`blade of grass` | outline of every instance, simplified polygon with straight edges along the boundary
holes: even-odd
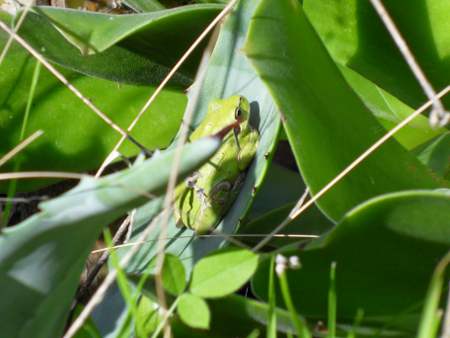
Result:
[[[29,143],[23,142],[27,128],[28,124],[29,116],[39,77],[41,68],[41,63],[37,61],[33,72],[32,79],[22,123],[21,129],[19,137],[19,142],[21,142],[24,147],[28,145],[38,137],[44,133],[42,131],[38,131],[31,135],[28,139]],[[0,229],[7,226],[10,214],[12,207],[12,202],[7,202],[3,214],[3,220],[0,224]],[[7,197],[11,198],[15,196],[17,184],[17,180],[12,180],[8,187]],[[17,159],[14,165],[13,171],[16,172],[20,171],[20,166],[21,162],[20,159]],[[20,19],[26,15],[23,13]],[[0,167],[2,164],[0,160]],[[23,149],[22,147],[18,152]],[[1,57],[0,59],[0,65],[1,63]],[[27,11],[27,9],[23,12]]]
[[[438,326],[440,321],[437,314],[439,303],[443,289],[446,268],[450,263],[450,250],[440,261],[436,267],[430,282],[426,297],[419,328],[417,336],[419,338],[426,338],[435,337]]]
[[[145,285],[147,281],[151,276],[151,274],[154,268],[154,264],[149,264],[142,274],[135,289],[133,296],[133,302],[137,302]],[[125,330],[127,329],[127,324],[130,319],[131,314],[132,314],[129,308],[128,307],[126,314],[125,313],[125,318],[122,322],[121,328],[117,331],[120,333],[116,336],[120,337],[125,334]]]
[[[138,309],[137,309],[135,297],[133,297],[129,282],[123,269],[121,268],[120,263],[115,250],[111,250],[109,251],[111,263],[114,268],[117,272],[117,283],[123,297],[127,305],[135,320],[136,329],[136,333],[138,337],[145,337],[145,332],[143,327],[141,321],[137,320],[138,318]],[[113,242],[111,234],[107,227],[104,231],[104,235],[105,241],[108,246],[112,246],[112,242]]]
[[[302,338],[311,338],[311,335],[308,329],[306,324],[297,313],[291,297],[286,274],[286,271],[283,271],[279,276],[280,286],[283,299],[289,312],[291,316],[292,321],[297,331],[297,335]]]
[[[169,318],[175,310],[179,300],[179,298],[178,296],[167,311],[165,311],[164,317],[151,337],[152,338],[156,338],[160,335],[159,334],[165,325]]]
[[[328,333],[327,338],[336,338],[336,328],[337,306],[336,283],[336,262],[332,262],[330,269],[330,284],[328,294]]]
[[[442,309],[438,309],[436,312],[435,317],[435,323],[434,321],[435,326],[431,328],[429,337],[437,337],[439,329],[443,315],[443,311]],[[441,336],[441,338],[448,338],[448,334],[446,337],[443,333]]]
[[[446,311],[444,317],[443,327],[442,332],[442,337],[447,338],[449,338],[450,336],[450,282],[449,280],[448,288],[447,293],[448,291],[447,302],[447,306]]]
[[[355,317],[352,327],[347,336],[347,338],[356,338],[356,331],[357,327],[361,324],[362,321],[364,316],[364,312],[362,309],[358,309],[356,314]]]
[[[275,281],[274,277],[275,265],[275,256],[272,255],[271,258],[269,277],[268,298],[268,302],[269,306],[268,311],[268,319],[267,334],[267,338],[276,338],[277,328],[277,319],[275,310],[276,302],[276,297],[274,281]]]
[[[93,296],[86,305],[83,310],[77,318],[71,325],[67,331],[62,338],[73,338],[79,329],[87,319],[97,304],[101,302],[106,293],[108,289],[114,281],[117,274],[116,270],[112,270],[108,274]],[[168,210],[164,210],[156,216],[146,228],[141,235],[139,239],[141,241],[145,241],[146,239],[156,227],[157,222],[159,222],[161,215]],[[119,265],[124,266],[130,261],[133,256],[139,249],[140,245],[135,245],[121,260]]]

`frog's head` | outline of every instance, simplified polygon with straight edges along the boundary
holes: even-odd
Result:
[[[250,106],[249,102],[245,97],[241,96],[236,96],[232,98],[236,100],[235,117],[235,119],[240,123],[241,123],[248,120],[249,119],[250,111]]]

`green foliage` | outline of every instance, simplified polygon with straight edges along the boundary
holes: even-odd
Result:
[[[11,170],[18,161],[22,171],[39,170],[62,171],[74,171],[83,172],[98,167],[111,150],[115,143],[120,139],[120,135],[103,122],[57,79],[46,70],[42,68],[25,132],[26,137],[39,129],[45,133],[17,157],[2,167],[2,171]],[[9,89],[0,91],[0,127],[2,131],[2,141],[0,145],[0,152],[4,154],[15,146],[19,141],[23,116],[26,106],[35,63],[32,58],[21,48],[14,44],[0,68],[0,87]],[[123,84],[119,86],[114,82],[86,76],[72,71],[62,70],[69,81],[88,97],[117,124],[125,128],[131,123],[135,114],[141,109],[154,87]],[[158,98],[150,111],[146,113],[132,135],[150,149],[165,147],[175,135],[181,119],[186,100],[182,92],[166,89]],[[49,184],[49,180],[18,181],[18,191],[34,189],[43,185]],[[130,156],[137,154],[138,149],[126,141],[120,152]],[[0,35],[0,47],[5,46],[7,35],[1,30]],[[0,189],[6,191],[7,185],[1,184]],[[0,13],[0,18],[7,17]]]
[[[194,328],[203,329],[208,329],[210,324],[210,314],[209,309],[207,304],[203,298],[190,294],[186,293],[181,296],[177,306],[177,310],[178,314],[183,322],[189,326]]]
[[[167,291],[173,295],[180,295],[184,290],[186,286],[186,279],[184,267],[180,260],[177,256],[170,254],[165,254],[164,261],[162,271],[162,279],[164,287]]]
[[[380,86],[411,106],[418,106],[426,100],[423,92],[379,18],[369,2],[354,0],[340,2],[323,0],[304,0],[304,6],[305,12],[332,56],[339,62],[348,66]],[[383,4],[392,17],[425,73],[430,80],[434,88],[441,89],[448,85],[448,75],[450,71],[450,51],[448,42],[450,37],[450,24],[445,13],[450,12],[450,3],[438,0],[413,0],[408,2],[408,12],[401,2],[389,1]],[[447,97],[446,104],[450,102]]]
[[[110,269],[117,269],[117,282],[76,337],[157,337],[169,324],[175,337],[286,337],[297,336],[360,337],[437,337],[440,329],[439,313],[443,310],[450,240],[449,135],[447,128],[430,129],[426,115],[418,117],[385,143],[300,216],[279,232],[289,236],[272,238],[260,253],[251,249],[285,220],[307,187],[313,196],[379,138],[413,112],[426,98],[369,2],[313,0],[242,0],[210,37],[215,38],[204,76],[194,80],[202,53],[207,45],[207,38],[176,72],[131,134],[150,150],[163,149],[150,159],[98,180],[87,178],[68,193],[39,205],[40,211],[0,234],[0,287],[4,296],[0,302],[0,337],[61,337],[86,258],[104,228],[125,214],[134,215],[130,242],[134,242],[161,211],[187,97],[195,113],[189,129],[194,130],[206,116],[210,101],[241,94],[251,102],[252,122],[259,132],[259,143],[237,199],[217,227],[204,236],[177,226],[171,215],[163,239],[165,253],[161,277],[168,309],[163,309],[155,289],[155,260],[161,230],[159,222],[128,265],[120,267],[120,258],[129,253],[129,245],[111,251]],[[175,7],[187,1],[125,0],[125,4],[139,14],[120,15],[50,7],[34,7],[18,33],[65,75],[71,83],[125,129],[179,58],[227,1],[221,0],[188,1],[190,5]],[[22,170],[54,170],[84,172],[98,167],[120,136],[98,118],[15,42],[0,67],[0,157],[37,129],[45,133],[0,170]],[[403,3],[385,2],[388,9],[435,89],[447,86],[450,76],[448,3],[438,0],[413,0],[405,13]],[[204,164],[220,146],[219,141],[208,138],[183,147],[179,173],[180,181]],[[294,270],[288,262],[281,274],[274,261],[277,253],[299,257],[302,268]],[[17,181],[19,191],[28,191],[50,184],[48,180]],[[136,146],[126,142],[119,151],[130,158],[138,153]],[[0,11],[0,20],[11,25],[12,17]],[[9,37],[0,31],[0,49]],[[1,192],[15,186],[2,183]],[[110,247],[109,233],[105,231],[106,244]],[[246,297],[250,291],[258,300]]]
[[[21,31],[26,40],[46,57],[60,65],[78,72],[124,83],[147,85],[155,85],[159,83],[207,24],[218,12],[219,5],[195,5],[142,14],[126,15],[115,15],[46,7],[39,7],[36,13],[29,13]],[[201,54],[201,49],[198,49],[173,78],[172,85],[185,87],[191,83]],[[40,29],[36,30],[37,25]]]
[[[222,297],[237,290],[252,276],[256,269],[258,264],[258,256],[250,251],[240,249],[229,249],[217,251],[201,259],[194,267],[190,287],[190,291],[195,295],[207,298],[213,298]]]
[[[59,335],[64,326],[64,320],[68,312],[85,261],[102,228],[129,210],[146,202],[148,198],[141,194],[148,191],[157,196],[163,194],[170,172],[165,170],[173,160],[174,151],[169,151],[130,169],[96,180],[86,178],[75,188],[58,198],[41,204],[41,212],[13,228],[6,229],[0,237],[0,288],[10,296],[0,303],[0,314],[4,319],[2,326],[2,334],[9,337],[51,337]],[[219,143],[216,139],[204,139],[185,147],[180,166],[180,176],[186,175],[205,161],[216,151]],[[49,316],[56,320],[48,320]],[[26,325],[22,322],[26,319]]]
[[[245,50],[260,75],[265,81],[285,119],[285,126],[287,134],[305,181],[313,194],[317,192],[384,134],[384,130],[370,112],[358,98],[345,81],[303,13],[299,3],[285,1],[262,1],[254,16]],[[318,203],[323,212],[335,221],[339,220],[346,211],[371,197],[388,192],[409,189],[427,189],[439,187],[440,182],[433,177],[421,163],[394,140],[388,140],[381,149],[373,154],[328,192]],[[306,54],[300,45],[308,49]]]
[[[253,123],[258,129],[260,136],[258,148],[253,162],[247,171],[246,177],[236,201],[217,227],[216,231],[231,234],[239,229],[241,221],[250,207],[255,192],[261,185],[270,163],[269,158],[275,147],[280,126],[278,113],[267,90],[250,65],[242,52],[234,53],[229,51],[241,51],[247,33],[246,28],[252,16],[256,1],[244,1],[239,4],[239,11],[227,19],[222,26],[216,45],[210,59],[210,65],[207,69],[201,88],[197,104],[194,110],[195,114],[191,129],[195,128],[207,112],[209,102],[218,98],[226,98],[233,95],[239,94],[249,98],[252,109],[260,116]],[[223,237],[209,238],[198,238],[191,230],[178,228],[173,218],[168,227],[166,251],[180,256],[189,276],[195,262],[215,249],[219,248],[225,241]],[[156,247],[150,244],[142,248],[127,268],[129,273],[140,273],[145,267],[154,258]],[[149,205],[137,211],[136,217],[140,220],[135,224],[132,240],[137,238],[154,214],[149,211]],[[159,234],[155,232],[150,239],[156,240]]]
[[[385,195],[368,201],[349,212],[332,231],[307,245],[303,251],[289,249],[284,255],[298,254],[302,265],[302,269],[286,272],[294,302],[303,315],[314,318],[327,310],[327,292],[329,288],[329,270],[331,262],[337,262],[336,285],[336,293],[339,300],[337,307],[338,320],[342,322],[351,322],[359,309],[363,309],[365,322],[376,324],[385,324],[398,329],[415,330],[418,323],[418,316],[432,272],[437,261],[447,252],[450,245],[450,199],[448,191],[410,191]],[[257,295],[263,299],[267,299],[268,262],[264,262],[253,280],[253,288]]]

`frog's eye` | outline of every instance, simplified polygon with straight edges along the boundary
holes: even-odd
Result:
[[[238,120],[242,119],[243,116],[243,112],[241,108],[239,107],[237,107],[235,111],[235,119]]]

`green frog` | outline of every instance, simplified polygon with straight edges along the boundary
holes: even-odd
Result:
[[[183,182],[176,187],[175,213],[178,225],[190,228],[201,234],[207,233],[214,229],[229,209],[237,197],[245,177],[246,170],[255,156],[260,136],[257,130],[249,123],[250,113],[250,103],[245,97],[236,95],[225,99],[214,100],[209,104],[207,114],[200,124],[192,133],[189,139],[193,141],[205,136],[218,135],[222,138],[222,145],[212,158]]]

